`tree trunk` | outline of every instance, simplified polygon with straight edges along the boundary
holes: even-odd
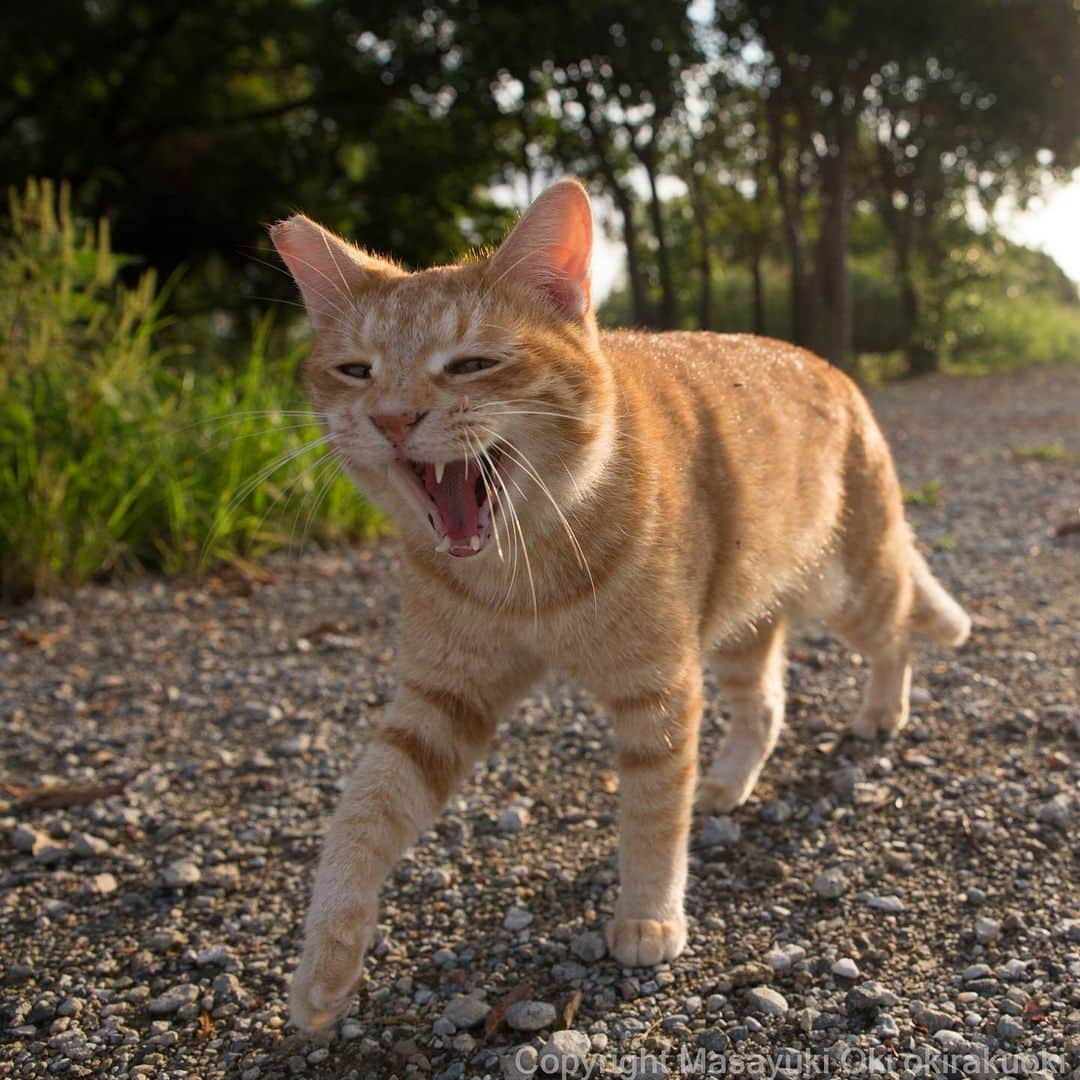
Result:
[[[698,326],[701,330],[711,329],[712,286],[711,263],[711,241],[708,224],[708,216],[705,206],[699,178],[691,165],[687,173],[687,178],[692,210],[698,234],[699,277]]]
[[[613,174],[609,179],[613,197],[622,219],[622,230],[627,262],[627,275],[630,292],[631,306],[631,315],[634,325],[647,328],[652,322],[643,278],[640,254],[640,240],[634,216],[633,202],[628,192]]]
[[[613,163],[607,152],[607,141],[593,117],[586,111],[585,126],[589,133],[599,167],[621,217],[623,242],[626,250],[627,274],[631,305],[631,317],[635,326],[646,327],[652,325],[642,271],[639,236],[634,214],[634,204],[629,190],[620,182]]]
[[[762,270],[762,248],[759,240],[755,239],[751,257],[753,328],[755,334],[764,335],[766,331],[764,296],[764,286]]]
[[[657,265],[661,289],[660,329],[670,329],[676,327],[678,322],[677,301],[666,238],[666,229],[664,221],[662,205],[657,190],[654,146],[650,143],[647,149],[637,154],[646,172],[650,191],[649,211],[657,247]]]
[[[790,283],[791,339],[797,344],[810,348],[814,347],[816,317],[811,278],[808,271],[804,221],[798,195],[785,170],[784,159],[783,104],[770,98],[766,111],[769,133],[769,160],[776,184],[782,215],[784,238],[788,253]]]
[[[822,345],[825,356],[836,366],[846,370],[851,362],[852,327],[850,285],[847,263],[850,169],[850,159],[854,132],[853,118],[844,112],[842,97],[838,94],[833,105],[834,137],[822,166],[822,188],[824,215],[818,248],[819,256],[818,272],[826,326]]]

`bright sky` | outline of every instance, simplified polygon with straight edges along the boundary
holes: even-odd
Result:
[[[1080,283],[1080,169],[1073,175],[1071,183],[1050,190],[1047,195],[1033,202],[1026,211],[1018,213],[1007,209],[997,215],[999,225],[1006,236],[1015,242],[1044,251],[1052,256],[1066,273],[1075,281]]]
[[[1033,201],[1025,211],[1018,212],[1014,206],[1002,205],[997,214],[998,225],[1010,240],[1049,253],[1074,281],[1080,284],[1080,169],[1073,176],[1071,182],[1048,190],[1045,195]],[[612,209],[605,199],[594,198],[594,206],[597,216],[593,269],[593,294],[596,302],[602,301],[618,282],[623,270],[624,256],[621,244],[608,238],[605,223],[613,219]]]

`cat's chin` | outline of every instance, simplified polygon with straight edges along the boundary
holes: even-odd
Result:
[[[430,526],[436,552],[459,558],[472,558],[486,550],[494,536],[494,514],[500,504],[500,490],[503,486],[502,456],[497,449],[491,449],[482,468],[470,459],[436,463],[398,459],[387,466],[387,479],[405,500]]]

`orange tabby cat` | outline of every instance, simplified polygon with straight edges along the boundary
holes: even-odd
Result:
[[[845,375],[801,348],[758,337],[704,333],[598,332],[590,300],[591,212],[584,188],[565,180],[543,192],[495,254],[480,261],[412,273],[352,246],[301,215],[274,226],[271,237],[301,289],[316,334],[305,382],[333,447],[364,492],[394,515],[403,546],[399,692],[349,782],[329,828],[308,911],[303,955],[291,989],[292,1020],[307,1030],[326,1025],[348,1010],[375,927],[378,890],[397,858],[435,816],[489,742],[499,718],[550,665],[577,677],[611,712],[620,781],[620,893],[608,933],[609,949],[622,965],[653,965],[677,956],[685,945],[686,846],[694,799],[710,810],[727,811],[747,800],[783,723],[784,630],[791,617],[818,616],[871,660],[865,702],[851,729],[860,737],[895,732],[907,721],[912,631],[955,645],[966,639],[970,620],[933,577],[913,544],[889,450],[860,392]],[[712,661],[732,717],[715,763],[696,783],[703,663]]]

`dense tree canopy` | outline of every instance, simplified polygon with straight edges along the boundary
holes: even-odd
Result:
[[[1072,0],[768,0],[718,0],[710,6],[667,0],[522,6],[485,0],[182,0],[41,0],[0,10],[0,176],[7,186],[36,175],[71,180],[83,211],[113,218],[117,246],[164,270],[188,267],[181,299],[191,309],[243,308],[250,297],[288,292],[259,261],[263,224],[299,206],[374,247],[418,266],[498,238],[510,219],[508,191],[528,192],[547,175],[574,170],[609,200],[627,255],[627,293],[614,304],[636,324],[717,326],[725,268],[745,266],[750,297],[747,324],[812,344],[843,365],[860,344],[855,300],[865,253],[886,260],[898,300],[895,340],[919,371],[936,365],[945,337],[946,300],[958,279],[953,252],[971,237],[965,214],[973,200],[990,207],[1005,193],[1023,198],[1048,174],[1066,175],[1079,161],[1080,14]],[[769,303],[770,273],[785,267],[784,311]]]

